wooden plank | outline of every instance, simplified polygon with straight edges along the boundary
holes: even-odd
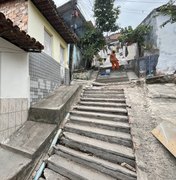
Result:
[[[165,121],[163,122],[157,126],[153,131],[152,129],[152,134],[165,146],[176,158],[176,125],[168,121]]]

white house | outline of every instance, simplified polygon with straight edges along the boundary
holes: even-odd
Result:
[[[21,31],[18,26],[13,26],[12,20],[6,19],[3,13],[0,13],[0,142],[8,137],[24,123],[27,119],[29,105],[30,99],[30,89],[29,66],[29,52],[40,52],[44,47],[38,42],[33,38],[32,38],[25,33]]]
[[[143,20],[141,24],[151,25],[152,29],[146,40],[146,43],[151,47],[152,47],[153,52],[159,52],[159,57],[157,67],[156,67],[158,75],[159,74],[171,74],[175,72],[176,70],[176,23],[171,24],[170,22],[163,27],[160,26],[169,19],[169,16],[165,16],[160,13],[159,12],[159,8],[158,8],[156,9],[155,9]]]

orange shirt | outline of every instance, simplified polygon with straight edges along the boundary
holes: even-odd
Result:
[[[118,59],[117,59],[115,54],[112,53],[110,56],[110,61],[118,61]]]

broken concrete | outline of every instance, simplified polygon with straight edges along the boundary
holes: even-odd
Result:
[[[109,114],[105,112],[103,113],[95,112],[79,111],[74,110],[70,112],[71,116],[73,115],[76,116],[74,115],[78,116],[83,117],[95,118],[103,120],[104,118],[104,120],[108,119],[112,121],[127,122],[128,122],[128,117],[124,115],[113,114]]]
[[[133,172],[128,170],[129,169],[124,168],[117,164],[107,161],[104,160],[94,156],[92,156],[89,154],[84,153],[79,151],[79,152],[73,149],[68,148],[61,145],[60,145],[56,147],[55,148],[55,152],[56,154],[66,158],[77,162],[78,163],[89,166],[103,173],[105,172],[105,173],[114,177],[114,178],[118,178],[117,177],[124,180],[135,180],[136,178],[136,173]]]
[[[129,133],[119,132],[108,130],[103,129],[95,127],[85,126],[85,125],[83,126],[71,123],[72,121],[68,123],[67,123],[65,127],[65,130],[68,132],[74,133],[82,135],[89,137],[98,139],[104,141],[112,143],[116,143],[122,145],[130,147],[132,147],[132,143],[130,134]]]
[[[84,117],[75,116],[71,116],[70,118],[71,122],[73,122],[77,124],[83,125],[87,126],[85,125],[90,125],[92,127],[99,127],[99,128],[111,130],[123,132],[128,132],[129,134],[130,130],[130,127],[128,123],[118,122],[118,121],[104,120],[94,118]]]
[[[107,175],[100,173],[92,168],[84,166],[83,165],[67,159],[57,155],[54,155],[48,159],[48,168],[49,168],[62,175],[66,176],[70,179],[75,180],[95,180],[99,179],[104,180],[115,180],[115,178],[113,178]]]
[[[134,167],[135,166],[134,155],[132,149],[124,146],[116,145],[118,144],[113,144],[95,139],[84,136],[79,135],[71,133],[66,132],[65,131],[64,136],[61,140],[63,144],[74,149],[76,147],[85,152],[91,153],[97,156],[115,163],[121,162],[120,163],[126,162]]]

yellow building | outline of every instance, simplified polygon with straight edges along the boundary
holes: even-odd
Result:
[[[69,51],[70,44],[74,44],[77,40],[76,34],[69,28],[59,14],[55,5],[52,0],[39,1],[40,0],[5,0],[0,2],[0,11],[5,14],[5,16],[14,22],[14,25],[16,25],[22,30],[26,32],[33,37],[38,41],[44,46],[44,50],[40,53],[29,53],[29,65],[30,85],[30,89],[31,103],[33,104],[41,99],[46,97],[49,93],[53,91],[62,84],[69,84]],[[33,42],[31,40],[31,45]]]

